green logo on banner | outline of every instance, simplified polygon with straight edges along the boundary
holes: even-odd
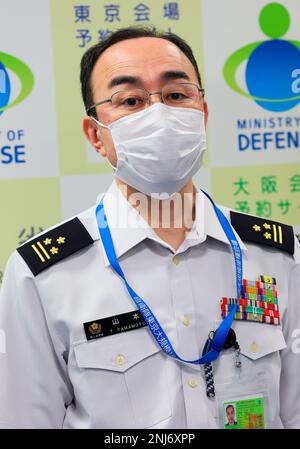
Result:
[[[264,6],[260,13],[259,20],[259,24],[263,33],[271,39],[255,42],[240,48],[229,57],[224,65],[223,73],[226,83],[236,92],[255,101],[258,105],[267,110],[277,112],[286,111],[296,106],[300,100],[300,95],[295,96],[292,87],[292,73],[295,69],[300,68],[300,42],[298,41],[281,39],[288,31],[290,24],[290,16],[288,11],[282,4],[273,2]],[[236,73],[239,66],[246,61],[245,80],[248,92],[242,89],[238,84],[236,80]]]
[[[33,88],[34,82],[34,77],[32,72],[30,68],[23,62],[19,59],[11,55],[4,53],[0,53],[0,115],[7,109],[11,108],[17,105],[25,99],[29,95]],[[14,100],[10,102],[11,96],[11,81],[7,70],[11,71],[18,77],[20,81],[21,87],[20,91],[18,95]]]

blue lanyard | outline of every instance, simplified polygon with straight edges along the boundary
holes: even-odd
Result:
[[[234,305],[230,313],[222,322],[216,331],[207,353],[200,358],[195,360],[186,360],[177,355],[168,337],[157,319],[149,307],[137,293],[132,288],[128,283],[126,278],[117,259],[103,204],[103,196],[100,202],[96,209],[96,216],[99,232],[106,255],[113,269],[123,280],[128,292],[136,306],[140,311],[144,318],[153,336],[160,347],[166,354],[180,361],[196,365],[209,363],[217,359],[224,345],[225,341],[233,320],[238,308],[238,304]],[[221,210],[215,204],[207,193],[203,192],[212,203],[218,219],[230,243],[234,256],[236,272],[236,278],[237,298],[239,297],[242,286],[242,254],[240,246],[229,222]]]

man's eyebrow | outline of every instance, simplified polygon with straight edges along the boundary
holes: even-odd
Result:
[[[128,75],[120,75],[122,76],[118,76],[110,80],[109,85],[108,83],[108,88],[112,88],[123,84],[137,84],[141,81],[139,77],[132,76]]]
[[[117,86],[124,84],[142,84],[142,82],[141,78],[135,76],[129,75],[120,75],[110,80],[108,87],[110,89]],[[182,71],[173,70],[169,70],[164,72],[160,74],[160,79],[163,80],[169,80],[184,79],[189,81],[190,79],[186,72]]]
[[[170,70],[171,71],[166,71],[162,73],[161,72],[160,79],[165,80],[175,80],[181,78],[182,78],[189,81],[190,79],[186,72],[182,71]]]

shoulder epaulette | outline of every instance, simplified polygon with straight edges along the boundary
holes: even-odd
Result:
[[[35,276],[47,268],[69,256],[94,242],[94,241],[79,219],[77,217],[52,229],[27,242],[17,249],[19,253],[23,258],[34,275]]]
[[[285,224],[258,217],[232,211],[230,211],[231,223],[237,232],[241,239],[260,244],[270,246],[289,253],[293,255],[294,253],[295,243],[293,227]]]

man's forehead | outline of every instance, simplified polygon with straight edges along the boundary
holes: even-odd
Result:
[[[141,37],[137,38],[129,39],[114,44],[103,52],[96,63],[92,75],[92,83],[96,79],[108,80],[117,73],[124,69],[139,70],[143,70],[146,66],[159,69],[161,67],[165,67],[172,62],[173,68],[179,70],[185,68],[189,68],[193,70],[192,64],[182,51],[173,43],[165,39],[153,37]]]
[[[168,57],[181,58],[185,56],[181,50],[172,42],[166,39],[155,37],[139,37],[135,38],[127,39],[114,44],[105,50],[99,58],[102,64],[111,62],[111,57],[121,60],[125,58],[141,58],[146,59],[149,55],[146,50],[155,52],[158,55],[164,55]]]

